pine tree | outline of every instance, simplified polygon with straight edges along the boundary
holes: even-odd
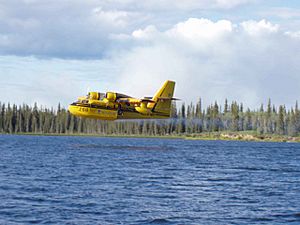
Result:
[[[219,107],[216,101],[215,103],[212,110],[212,130],[215,131],[219,131],[220,127],[219,109]]]
[[[231,129],[234,131],[239,131],[239,107],[237,103],[235,102],[233,102],[231,106],[231,108],[232,122]]]
[[[293,108],[292,108],[290,113],[288,115],[289,119],[288,117],[288,135],[292,136],[296,136],[297,135],[296,122],[296,118]]]
[[[228,101],[226,97],[224,107],[224,114],[228,113]]]
[[[185,121],[186,115],[185,108],[185,104],[182,104],[181,111],[181,128],[180,133],[185,133],[186,131],[186,119]]]
[[[201,118],[202,116],[202,101],[200,97],[198,101],[199,102],[197,102],[195,111],[195,115],[197,118]]]
[[[281,135],[285,134],[285,128],[284,113],[284,107],[281,105],[280,104],[279,109],[277,123],[276,128],[277,126],[277,133]]]
[[[298,101],[296,101],[295,106],[295,116],[294,114],[295,118],[295,123],[296,133],[299,134],[300,130],[300,112],[298,106]]]

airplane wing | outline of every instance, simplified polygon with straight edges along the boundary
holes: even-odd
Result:
[[[150,99],[145,98],[143,99],[119,99],[115,102],[119,103],[123,103],[138,104],[148,102],[154,103],[156,102]]]

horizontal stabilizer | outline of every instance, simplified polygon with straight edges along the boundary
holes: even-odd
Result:
[[[145,98],[144,99],[140,99],[141,102],[147,102],[154,103],[156,102],[151,99]]]
[[[175,98],[161,97],[159,97],[158,100],[163,100],[161,101],[168,100],[180,100],[182,99]]]

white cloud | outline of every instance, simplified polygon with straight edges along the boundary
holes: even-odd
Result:
[[[242,21],[241,25],[246,32],[251,35],[259,35],[273,33],[278,32],[279,28],[279,25],[276,24],[274,25],[264,19],[263,20],[257,21],[252,20],[243,22]]]
[[[201,95],[206,105],[216,100],[223,102],[225,98],[244,102],[245,106],[258,107],[261,103],[271,97],[274,103],[292,105],[300,94],[300,69],[298,65],[300,60],[300,41],[296,33],[288,33],[267,21],[246,21],[238,25],[226,20],[215,21],[195,18],[180,22],[165,30],[160,30],[154,26],[148,26],[144,29],[138,29],[130,34],[119,33],[121,39],[114,39],[116,43],[131,42],[127,48],[117,46],[111,49],[110,57],[102,60],[54,60],[22,57],[0,57],[1,76],[7,79],[1,79],[0,87],[1,99],[13,102],[23,102],[32,103],[37,100],[40,104],[55,105],[61,101],[65,106],[75,100],[77,96],[84,95],[89,86],[91,90],[102,91],[116,91],[137,97],[152,96],[166,79],[176,80],[176,96],[187,102],[197,100]],[[245,32],[245,24],[251,27],[251,32]],[[13,89],[15,96],[10,94]]]
[[[102,24],[102,23],[106,24],[110,26],[119,26],[124,27],[127,25],[129,18],[129,13],[125,11],[110,10],[108,11],[103,10],[101,7],[97,7],[92,10],[92,19]]]
[[[139,29],[132,32],[132,36],[137,39],[147,39],[152,38],[156,35],[158,34],[158,30],[157,29],[154,25],[149,25],[151,26],[148,26],[144,29]]]
[[[207,19],[197,19],[193,18],[176,24],[172,28],[162,31],[156,31],[147,36],[143,43],[138,42],[137,46],[115,58],[114,63],[121,67],[118,89],[126,93],[135,95],[139,97],[150,95],[167,79],[177,80],[176,95],[187,101],[195,100],[201,96],[208,103],[218,100],[222,102],[226,97],[232,100],[244,101],[245,106],[258,107],[260,103],[271,97],[276,104],[293,104],[300,94],[300,82],[298,60],[300,60],[300,48],[299,41],[292,39],[278,28],[280,27],[265,20],[257,21],[247,21],[237,24],[224,20],[214,22]],[[141,36],[146,35],[146,29],[137,31]]]
[[[70,1],[62,1],[58,4],[54,1],[47,1],[46,3],[39,1],[22,1],[12,0],[4,3],[0,2],[0,31],[2,46],[0,50],[0,55],[30,55],[61,58],[99,58],[104,55],[111,43],[110,36],[114,34],[128,32],[130,25],[139,14],[137,13],[114,9],[104,9],[101,5],[101,1],[97,0],[86,2],[75,0],[70,5]]]
[[[207,19],[202,19],[204,18],[199,19],[195,18],[191,18],[186,21],[177,24],[170,30],[168,32],[170,35],[179,36],[189,39],[195,39],[199,40],[204,39],[208,39],[221,37],[221,36],[231,32],[232,30],[232,25],[230,21],[226,20],[222,20],[218,21],[215,23]]]
[[[99,58],[110,53],[111,48],[115,40],[124,40],[126,37],[119,34],[129,34],[136,30],[134,34],[138,36],[138,30],[142,27],[152,24],[157,27],[169,27],[170,25],[187,17],[191,14],[196,15],[203,14],[203,10],[222,11],[224,9],[233,8],[245,4],[250,4],[256,1],[250,0],[188,0],[184,1],[180,0],[155,0],[151,1],[129,0],[93,0],[89,1],[75,0],[71,1],[67,0],[63,0],[58,3],[56,1],[16,0],[0,1],[0,35],[6,37],[7,39],[0,49],[0,55],[31,55],[47,57],[66,58]],[[152,32],[148,32],[146,36]]]

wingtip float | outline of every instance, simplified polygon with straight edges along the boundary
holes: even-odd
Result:
[[[123,94],[112,92],[101,93],[97,92],[89,92],[87,96],[79,97],[77,101],[69,105],[69,109],[70,113],[76,116],[105,120],[130,119],[162,119],[169,118],[171,114],[171,102],[179,99],[173,98],[175,85],[174,81],[167,80],[159,90],[155,94],[153,97],[145,97],[141,99],[134,98]]]

